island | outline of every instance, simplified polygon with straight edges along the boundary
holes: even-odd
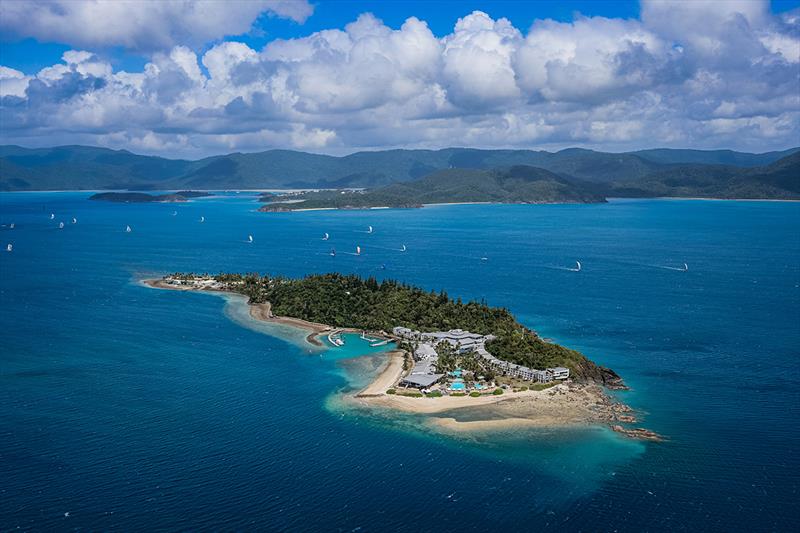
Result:
[[[360,189],[321,190],[293,193],[276,197],[265,198],[268,202],[258,210],[267,212],[278,212],[317,209],[411,208],[418,208],[428,204],[489,203],[543,204],[548,203],[602,203],[607,201],[595,185],[564,177],[543,169],[524,165],[519,165],[506,168],[488,169],[447,169],[434,172],[420,179],[366,190]]]
[[[153,202],[160,203],[164,203],[185,202],[192,198],[209,197],[210,193],[199,191],[179,191],[174,193],[156,195],[139,192],[109,192],[97,193],[89,197],[90,200],[123,203],[149,203]]]
[[[646,429],[628,427],[637,420],[630,407],[612,398],[607,391],[627,388],[615,371],[596,364],[579,352],[545,340],[534,331],[519,323],[508,309],[491,307],[484,302],[453,300],[445,291],[431,292],[399,282],[334,273],[310,275],[300,279],[254,274],[209,274],[177,273],[143,282],[150,287],[182,291],[203,291],[238,294],[246,297],[253,318],[308,330],[307,341],[320,347],[325,341],[333,348],[341,344],[342,332],[357,332],[377,343],[395,343],[381,372],[366,388],[347,396],[346,401],[356,406],[388,408],[431,416],[427,423],[452,431],[499,429],[520,426],[559,426],[577,424],[606,424],[613,430],[635,439],[660,440],[660,436]],[[467,407],[491,410],[490,416],[482,420],[459,421],[457,416],[445,416]]]

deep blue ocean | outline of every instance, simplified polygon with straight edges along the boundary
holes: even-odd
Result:
[[[279,214],[258,213],[253,194],[228,194],[179,205],[95,203],[84,193],[0,193],[0,519],[0,530],[83,530],[498,531],[799,531],[800,527],[800,209],[799,203],[659,200],[615,201],[602,205],[505,205],[438,206],[415,210],[325,211]],[[662,444],[632,441],[603,428],[522,431],[455,437],[429,433],[410,416],[364,415],[340,406],[337,393],[362,384],[384,359],[351,338],[346,352],[312,351],[297,338],[278,336],[248,318],[240,301],[211,295],[152,290],[140,285],[140,279],[176,271],[252,271],[293,276],[333,271],[392,278],[511,309],[525,325],[616,370],[633,389],[619,397],[640,411],[643,425],[668,437]],[[365,250],[360,258],[349,254],[358,244]],[[578,260],[582,271],[568,271]]]

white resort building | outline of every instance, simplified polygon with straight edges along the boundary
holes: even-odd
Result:
[[[486,342],[495,339],[494,335],[482,335],[459,329],[455,329],[444,332],[421,332],[402,327],[394,327],[393,331],[394,335],[400,338],[417,344],[413,355],[415,364],[408,376],[401,381],[402,385],[424,388],[436,383],[442,378],[444,374],[437,374],[435,368],[438,356],[434,347],[441,342],[447,342],[459,353],[475,352],[493,369],[497,372],[505,375],[523,380],[544,383],[548,383],[556,379],[568,379],[570,369],[563,367],[548,368],[543,370],[534,369],[499,359],[488,352],[485,346]]]

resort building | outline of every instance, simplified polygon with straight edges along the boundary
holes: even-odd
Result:
[[[492,335],[482,335],[459,329],[455,329],[444,332],[421,332],[402,327],[394,327],[393,332],[396,336],[409,341],[417,343],[414,352],[415,365],[408,377],[401,382],[413,387],[424,388],[438,381],[444,375],[435,373],[435,367],[438,356],[434,347],[441,342],[446,342],[460,353],[473,352],[481,358],[494,370],[499,373],[522,380],[543,383],[548,383],[556,379],[567,379],[569,375],[569,369],[564,367],[549,368],[544,370],[534,369],[499,359],[493,355],[486,349],[485,344],[496,337]],[[422,379],[421,376],[438,376],[433,382],[428,379]]]
[[[564,367],[557,367],[553,368],[548,368],[547,371],[551,372],[554,379],[566,379],[569,377],[570,373],[569,369]]]

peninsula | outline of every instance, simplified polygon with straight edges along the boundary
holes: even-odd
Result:
[[[177,191],[179,192],[173,193],[155,195],[141,192],[109,192],[97,193],[89,197],[90,200],[123,203],[145,203],[158,202],[162,203],[185,202],[192,198],[207,197],[210,193],[198,191]]]
[[[629,428],[625,425],[636,421],[630,408],[611,399],[604,390],[627,388],[613,370],[599,366],[578,352],[542,339],[537,333],[519,323],[507,309],[491,307],[482,302],[454,300],[444,292],[430,292],[392,280],[383,280],[331,273],[295,279],[254,274],[199,275],[191,273],[179,273],[144,282],[154,288],[232,293],[247,296],[251,317],[309,330],[308,341],[319,345],[321,336],[337,347],[341,331],[360,332],[397,343],[381,373],[369,386],[346,399],[359,407],[383,407],[424,414],[449,414],[461,408],[492,408],[491,419],[460,422],[454,417],[436,416],[427,422],[446,430],[491,429],[522,425],[560,425],[580,423],[607,423],[612,429],[632,437],[659,441],[659,436],[642,428]]]

